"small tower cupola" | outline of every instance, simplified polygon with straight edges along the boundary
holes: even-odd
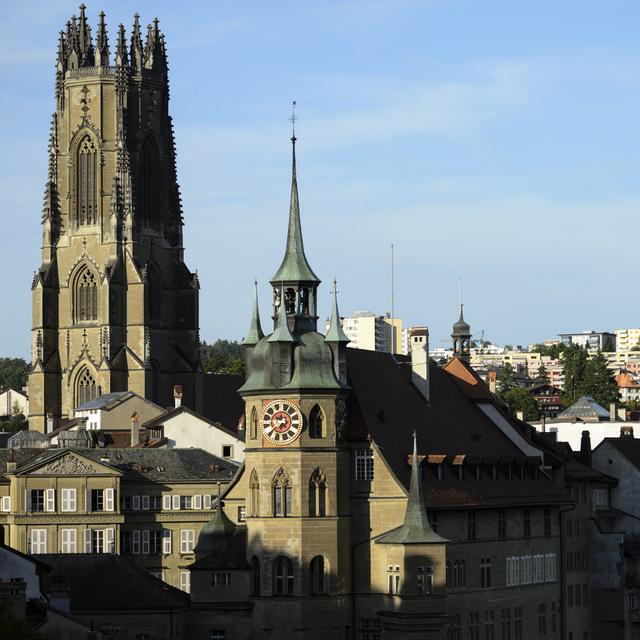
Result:
[[[273,287],[274,297],[274,308],[273,312],[274,326],[277,325],[280,305],[283,300],[290,329],[296,332],[315,331],[317,327],[317,288],[321,281],[311,269],[305,254],[301,228],[297,179],[295,146],[297,140],[294,129],[291,140],[292,144],[292,180],[289,219],[286,248],[282,263],[270,281]],[[295,114],[291,118],[295,124]]]
[[[337,281],[334,279],[332,294],[332,308],[329,326],[328,330],[325,336],[325,341],[330,347],[333,353],[334,369],[335,376],[342,385],[347,385],[346,349],[347,345],[350,341],[342,328],[341,318],[339,314],[337,298]]]
[[[468,362],[470,358],[471,338],[471,332],[470,325],[464,320],[463,309],[464,304],[460,303],[460,315],[458,321],[454,323],[452,333],[451,335],[453,343],[453,353],[454,357],[458,357]]]

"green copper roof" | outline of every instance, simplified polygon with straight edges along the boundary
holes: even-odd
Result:
[[[414,430],[413,439],[413,455],[409,495],[403,524],[398,528],[378,538],[377,542],[393,544],[415,544],[444,543],[449,542],[433,531],[428,520],[419,470],[416,435]]]
[[[334,279],[332,313],[331,311],[330,325],[325,337],[326,342],[343,343],[351,342],[342,329],[337,300],[337,283]]]
[[[340,389],[341,385],[334,375],[333,356],[331,349],[321,334],[313,331],[309,331],[298,336],[298,343],[295,348],[293,358],[294,362],[292,379],[282,388],[289,389]]]
[[[279,282],[297,282],[320,283],[319,279],[312,270],[305,256],[301,228],[296,170],[295,144],[296,140],[295,136],[291,138],[293,146],[292,175],[292,182],[288,232],[285,256],[279,268],[271,280],[274,285]]]
[[[289,329],[286,312],[284,286],[282,284],[281,286],[279,312],[277,325],[274,331],[268,339],[268,342],[295,342],[295,338]]]
[[[458,320],[453,326],[453,330],[452,335],[463,336],[467,336],[471,334],[470,325],[464,320],[463,311],[463,304],[460,304],[460,315]]]
[[[195,553],[199,556],[203,556],[224,548],[227,537],[232,535],[236,530],[236,525],[226,516],[220,496],[220,486],[218,483],[218,502],[216,511],[213,516],[201,530],[195,550]]]
[[[248,346],[256,345],[264,336],[261,326],[259,312],[257,285],[257,280],[255,283],[255,290],[254,305],[251,323],[248,335],[245,338],[242,344]]]

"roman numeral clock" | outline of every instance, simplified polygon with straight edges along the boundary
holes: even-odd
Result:
[[[260,423],[262,432],[265,438],[274,444],[280,446],[284,446],[292,443],[299,437],[302,431],[303,417],[299,408],[294,404],[290,402],[282,400],[275,400],[266,405],[263,410]]]

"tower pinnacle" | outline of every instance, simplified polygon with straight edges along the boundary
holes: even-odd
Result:
[[[349,338],[347,337],[342,328],[338,307],[337,296],[338,291],[337,288],[337,282],[334,278],[332,293],[333,298],[329,329],[326,334],[325,339],[327,342],[346,343],[350,342]]]
[[[258,299],[257,280],[254,281],[255,290],[253,312],[249,332],[242,344],[246,346],[251,346],[257,344],[264,336],[260,320]]]

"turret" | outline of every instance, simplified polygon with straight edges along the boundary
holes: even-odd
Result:
[[[451,336],[453,343],[453,353],[454,357],[458,357],[468,362],[470,358],[471,332],[470,325],[464,320],[463,309],[464,304],[460,303],[460,313],[458,321],[454,323]]]
[[[245,361],[247,374],[248,376],[251,366],[251,361],[254,348],[264,336],[260,320],[258,299],[257,280],[254,283],[255,289],[253,311],[249,331],[242,343],[245,353]]]
[[[346,351],[347,345],[350,341],[342,329],[337,300],[337,283],[335,279],[332,294],[332,307],[329,328],[325,336],[325,342],[329,345],[332,350],[335,376],[342,385],[347,385]]]
[[[120,24],[119,27],[117,44],[115,58],[115,62],[116,66],[124,67],[128,65],[128,56],[127,51],[125,29],[123,24]]]
[[[95,62],[96,66],[109,66],[109,54],[108,39],[105,21],[105,12],[100,12],[99,17],[99,21],[96,38],[96,43]]]

